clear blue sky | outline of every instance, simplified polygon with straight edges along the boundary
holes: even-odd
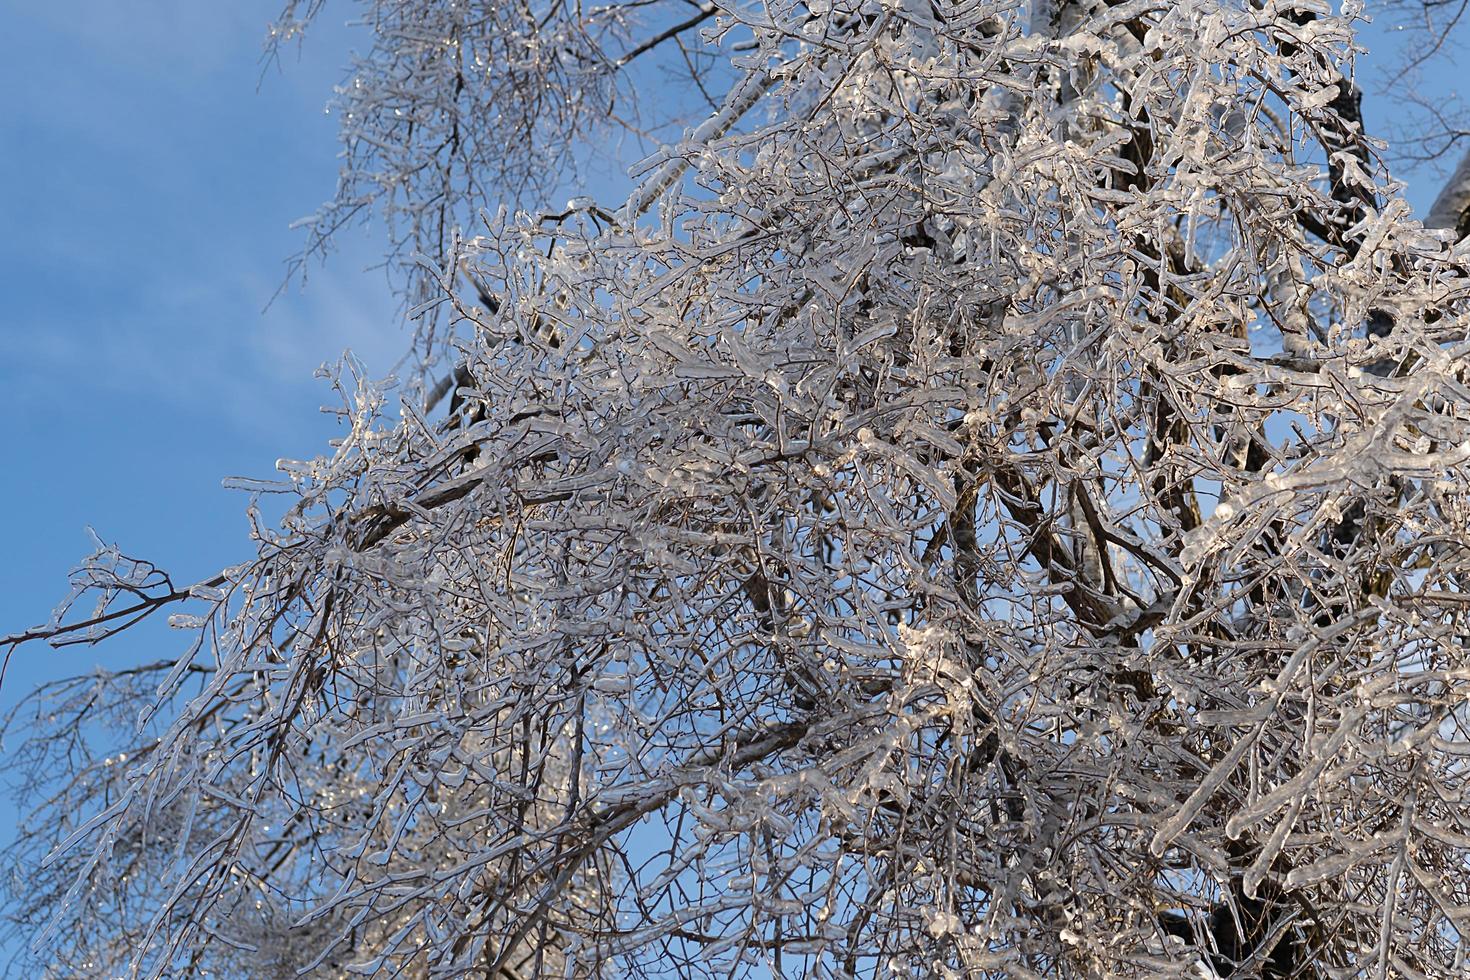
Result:
[[[85,527],[190,581],[250,556],[242,495],[219,487],[226,475],[270,476],[277,457],[309,457],[322,450],[334,424],[315,410],[329,394],[311,372],[349,345],[379,374],[389,368],[407,340],[381,273],[363,270],[378,257],[371,234],[351,237],[334,260],[262,313],[300,239],[286,227],[331,194],[336,174],[335,120],[322,111],[357,34],[341,26],[353,6],[332,2],[301,57],[262,74],[262,39],[276,0],[79,0],[57,5],[12,0],[0,7],[0,35],[8,39],[0,72],[0,298],[0,420],[5,464],[0,485],[0,634],[42,622],[66,589],[67,572],[89,550]],[[0,701],[1,710],[45,677],[179,653],[182,638],[159,625],[108,644],[108,649],[28,647],[16,652]],[[1434,174],[1411,172],[1413,202],[1423,213],[1438,188]],[[1369,80],[1369,128],[1382,134],[1393,107],[1373,96]],[[1434,91],[1451,89],[1454,71],[1447,66],[1427,80]],[[0,801],[0,840],[11,832],[11,806]],[[1369,41],[1378,51],[1392,47],[1391,36]]]
[[[6,189],[0,207],[0,405],[6,463],[0,501],[5,560],[0,561],[0,633],[41,622],[65,591],[68,570],[89,550],[85,526],[188,579],[249,556],[242,494],[220,489],[224,475],[270,476],[277,457],[315,455],[333,426],[316,409],[329,394],[312,370],[350,345],[378,372],[386,371],[406,339],[381,272],[363,271],[377,257],[371,238],[355,235],[327,267],[313,269],[307,290],[293,288],[262,314],[300,240],[287,226],[332,193],[336,175],[335,120],[323,110],[355,34],[340,27],[348,6],[328,15],[302,57],[262,73],[262,42],[275,2],[210,3],[197,0],[78,1],[66,4],[4,4],[0,33],[10,39],[0,74],[0,181]],[[17,651],[0,700],[6,706],[40,677],[91,666],[98,650],[37,647]],[[114,662],[169,653],[178,637],[159,629],[143,644],[123,640],[107,658]]]

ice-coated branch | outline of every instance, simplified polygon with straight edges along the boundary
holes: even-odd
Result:
[[[332,375],[344,428],[321,458],[280,464],[290,506],[276,523],[253,514],[252,561],[185,593],[109,548],[82,567],[74,594],[103,600],[87,621],[15,634],[5,644],[99,636],[191,594],[210,604],[175,662],[83,676],[39,690],[9,724],[31,820],[10,853],[12,935],[48,937],[26,965],[36,976],[813,977],[1119,978],[1461,976],[1470,885],[1470,815],[1462,801],[1470,748],[1470,274],[1462,246],[1423,230],[1363,126],[1352,21],[1320,4],[1222,1],[721,4],[658,0],[598,6],[363,0],[375,38],[339,95],[347,152],[342,194],[317,229],[377,206],[394,222],[389,247],[417,254],[416,311],[442,311],[427,402],[398,401],[354,369]],[[642,178],[617,209],[586,195],[543,209],[590,156]],[[1467,176],[1458,172],[1430,224],[1459,225]],[[653,154],[630,171],[608,125]]]

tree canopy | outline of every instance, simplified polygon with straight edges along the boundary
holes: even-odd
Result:
[[[83,564],[52,623],[0,642],[94,643],[160,610],[191,639],[180,659],[48,685],[13,714],[35,815],[13,849],[8,919],[53,976],[1463,977],[1470,908],[1470,243],[1470,171],[1461,168],[1425,227],[1363,125],[1353,30],[1364,4],[1285,0],[768,0],[764,3],[362,0],[373,41],[336,94],[346,154],[337,194],[308,227],[307,259],[359,216],[382,217],[415,330],[415,368],[395,383],[371,380],[349,359],[335,375],[344,431],[328,452],[248,489],[290,498],[284,520],[257,520],[245,560],[192,587],[104,545]],[[643,145],[629,196],[545,205],[577,169]],[[291,0],[272,37],[288,43],[319,13],[322,0]],[[114,747],[102,758],[77,748],[100,727]]]

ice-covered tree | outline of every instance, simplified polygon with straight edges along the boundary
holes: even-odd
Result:
[[[341,370],[344,434],[321,459],[284,465],[287,517],[256,524],[253,557],[192,588],[103,546],[82,568],[54,621],[5,641],[93,642],[161,609],[193,640],[180,659],[48,686],[15,714],[37,814],[12,852],[11,920],[56,976],[324,976],[1464,977],[1470,891],[1470,247],[1464,186],[1448,186],[1429,229],[1414,218],[1361,119],[1353,18],[1314,0],[768,0],[764,3],[364,0],[375,43],[338,92],[346,154],[338,195],[310,227],[309,254],[361,213],[383,216],[414,318],[419,369],[396,390]],[[537,209],[580,166],[628,150],[636,187],[624,198]],[[290,40],[321,4],[297,0],[275,34]],[[84,751],[106,729],[110,753]]]

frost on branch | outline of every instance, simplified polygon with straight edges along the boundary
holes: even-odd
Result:
[[[381,391],[344,376],[347,433],[332,457],[288,468],[298,503],[215,598],[196,656],[137,678],[100,678],[89,698],[126,706],[151,684],[150,732],[119,761],[72,760],[17,859],[52,850],[48,885],[11,900],[21,924],[52,922],[37,955],[156,976],[208,969],[231,975],[587,976],[1326,977],[1461,975],[1468,881],[1465,532],[1470,514],[1470,295],[1462,251],[1413,220],[1362,127],[1348,25],[1317,4],[1135,1],[1124,3],[897,3],[721,8],[700,42],[674,29],[692,14],[652,4],[618,10],[633,38],[669,37],[730,69],[709,71],[711,119],[654,157],[631,200],[487,219],[454,240],[436,280],[459,315],[448,413],[383,418]],[[463,3],[393,5],[400,21],[475,23],[511,75],[579,63],[578,46]],[[450,86],[394,59],[427,57],[418,33],[383,34],[373,93]],[[73,724],[79,692],[62,687],[32,701],[58,731]],[[448,182],[444,206],[480,206],[483,189]],[[402,147],[437,153],[438,123]],[[500,117],[456,116],[488,140]],[[479,305],[456,292],[464,270]]]

